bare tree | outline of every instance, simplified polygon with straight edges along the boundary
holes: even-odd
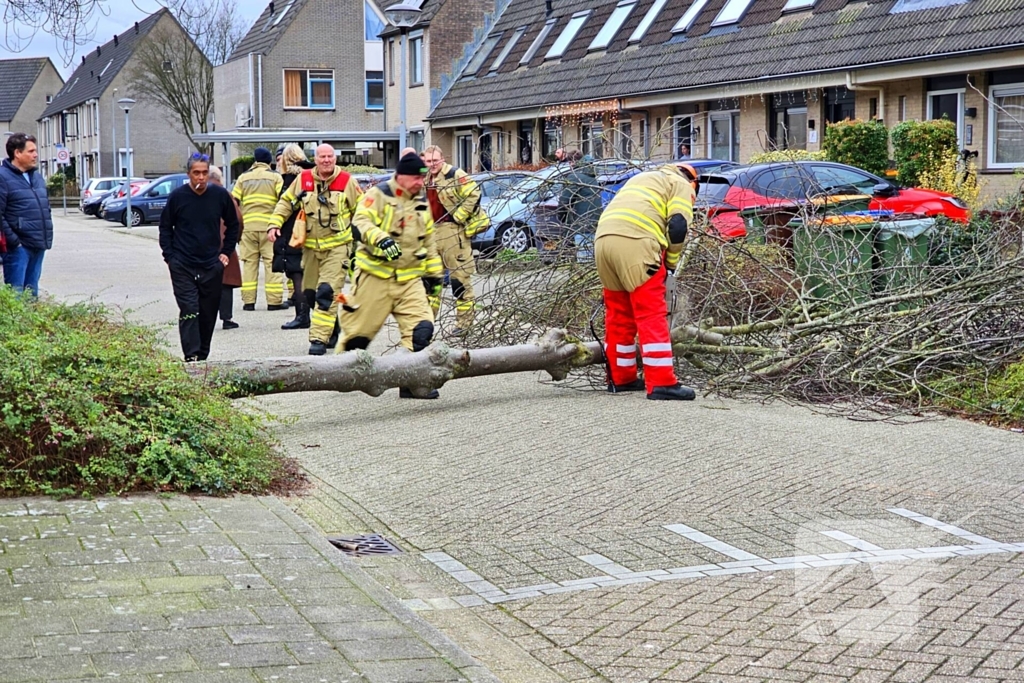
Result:
[[[236,11],[234,0],[221,0],[212,4],[203,4],[197,0],[182,0],[170,6],[186,36],[169,29],[156,30],[137,51],[135,67],[129,72],[130,87],[139,99],[156,103],[165,108],[170,119],[190,140],[197,150],[208,151],[208,146],[195,140],[196,134],[209,132],[214,102],[213,66],[222,63],[228,58],[245,31]]]
[[[59,55],[65,65],[69,65],[74,57],[76,47],[83,45],[91,39],[93,19],[97,12],[105,10],[106,0],[0,0],[0,5],[3,9],[3,16],[5,31],[4,45],[9,51],[18,52],[26,47],[40,30],[57,38]]]

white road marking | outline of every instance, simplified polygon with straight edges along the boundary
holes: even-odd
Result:
[[[764,558],[742,550],[708,535],[684,524],[664,525],[667,530],[725,555],[735,560],[760,560]]]
[[[827,530],[825,531],[820,531],[821,534],[844,543],[862,551],[879,551],[883,550],[881,547],[873,544],[841,531],[835,530]]]
[[[967,531],[961,528],[903,508],[892,508],[887,510],[892,513],[909,519],[916,522],[939,530],[961,538],[971,543],[979,545],[999,545],[999,542]]]

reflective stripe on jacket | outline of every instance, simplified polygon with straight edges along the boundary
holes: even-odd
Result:
[[[249,170],[239,176],[232,191],[232,195],[239,202],[246,225],[246,231],[266,231],[283,188],[283,180],[281,175],[271,170],[268,164],[256,162]]]
[[[482,189],[465,171],[444,163],[439,173],[427,181],[436,187],[438,198],[451,221],[463,228],[467,236],[471,237],[490,226],[489,216],[480,208]]]
[[[352,217],[362,195],[358,182],[337,166],[331,176],[325,180],[319,178],[317,169],[307,170],[300,174],[278,199],[269,227],[280,227],[301,206],[305,212],[307,232],[305,247],[318,250],[329,250],[349,243],[353,240],[351,228]]]
[[[442,263],[437,251],[434,233],[434,223],[424,196],[412,196],[402,190],[393,178],[370,189],[359,203],[353,221],[359,236],[359,243],[356,254],[356,267],[361,271],[382,279],[395,278],[399,283],[425,276],[442,276]],[[402,255],[394,261],[385,261],[382,252],[374,246],[387,236],[392,239],[401,247]]]

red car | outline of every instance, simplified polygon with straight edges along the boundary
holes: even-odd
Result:
[[[711,224],[724,239],[735,239],[745,236],[746,230],[739,210],[758,207],[798,207],[812,197],[824,195],[868,195],[872,197],[869,208],[876,211],[933,216],[942,215],[956,221],[967,222],[971,213],[964,202],[950,194],[932,190],[899,187],[888,181],[855,167],[824,161],[799,161],[752,165],[701,176],[698,206],[710,212]]]

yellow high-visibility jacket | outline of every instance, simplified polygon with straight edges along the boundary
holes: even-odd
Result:
[[[437,175],[428,179],[428,184],[436,187],[439,200],[453,223],[464,229],[466,236],[472,237],[490,226],[490,219],[480,206],[482,191],[478,184],[465,172],[448,164],[444,164]]]
[[[277,203],[269,227],[278,228],[301,206],[305,213],[306,232],[305,247],[321,251],[335,248],[352,242],[351,222],[357,205],[362,195],[358,181],[337,167],[328,179],[320,179],[318,169],[305,169],[281,196]]]
[[[356,253],[356,269],[382,279],[395,278],[399,283],[425,276],[441,277],[443,272],[442,262],[436,248],[433,218],[423,195],[413,196],[402,190],[393,178],[368,190],[356,209],[353,223],[359,242]],[[401,247],[402,255],[394,261],[385,261],[382,253],[375,245],[384,237],[390,237]]]
[[[283,186],[283,180],[281,175],[271,170],[269,165],[258,161],[238,177],[231,194],[239,203],[245,223],[245,232],[263,232],[267,230]]]
[[[666,265],[670,270],[676,267],[684,245],[671,243],[668,236],[668,222],[670,217],[676,214],[684,215],[688,225],[692,224],[693,216],[694,188],[678,168],[669,163],[654,170],[638,174],[629,179],[613,198],[600,217],[596,233],[597,239],[603,235],[617,235],[636,238],[653,237],[666,252]]]

